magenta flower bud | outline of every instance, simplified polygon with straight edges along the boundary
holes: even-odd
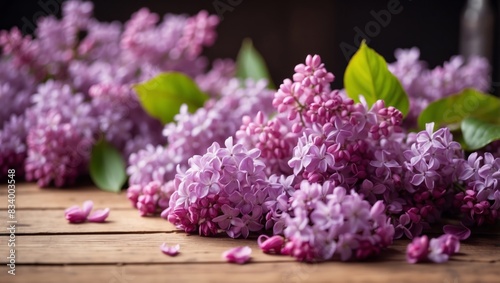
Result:
[[[419,237],[415,237],[413,240],[407,247],[406,257],[408,262],[413,264],[414,263],[420,262],[426,260],[429,253],[429,241],[428,237],[424,235],[424,236]]]
[[[222,254],[222,258],[226,260],[227,262],[232,263],[242,264],[246,263],[250,260],[251,256],[250,256],[252,251],[250,247],[246,246],[239,246],[241,247],[236,247],[226,251]]]
[[[179,254],[180,246],[179,244],[173,245],[174,246],[169,246],[165,243],[164,243],[160,246],[160,250],[165,254],[171,256],[175,256]]]
[[[103,223],[109,215],[110,209],[108,208],[105,209],[96,211],[89,216],[87,217],[88,221],[92,222]]]
[[[281,236],[277,235],[270,237],[266,235],[260,235],[257,240],[259,246],[264,253],[279,254],[280,254],[285,242],[284,238]]]

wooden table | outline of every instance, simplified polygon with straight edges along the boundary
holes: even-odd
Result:
[[[118,194],[102,192],[92,186],[62,189],[39,189],[33,184],[18,184],[16,195],[16,263],[15,276],[8,274],[7,259],[9,253],[7,243],[10,232],[3,228],[0,233],[1,241],[0,248],[1,254],[0,282],[66,282],[122,283],[135,282],[346,282],[429,282],[452,283],[477,282],[500,282],[500,244],[498,232],[487,232],[462,243],[461,253],[445,264],[423,264],[411,265],[406,263],[404,253],[408,240],[398,240],[378,258],[372,261],[357,263],[330,262],[318,264],[307,264],[295,262],[291,257],[266,255],[259,250],[255,240],[230,239],[225,237],[208,238],[184,234],[162,218],[140,217],[137,211],[131,207],[124,193]],[[89,199],[95,201],[94,209],[109,207],[111,211],[107,223],[69,224],[64,217],[64,209]],[[228,264],[221,259],[221,252],[238,245],[249,245],[253,250],[251,263],[244,265]],[[181,245],[181,253],[174,258],[160,253],[159,247],[162,242]],[[0,188],[0,222],[7,227],[7,190]]]

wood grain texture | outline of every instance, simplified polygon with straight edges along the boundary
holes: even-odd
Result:
[[[118,233],[159,232],[168,232],[177,231],[174,225],[159,217],[141,217],[136,209],[112,209],[106,223],[93,223],[71,224],[64,218],[64,209],[48,210],[26,210],[20,209],[16,214],[18,221],[17,235],[21,235],[30,234],[34,235],[41,234],[55,234],[86,233],[90,234],[101,233]],[[5,223],[7,220],[7,213],[0,211],[0,223]],[[0,235],[5,235],[9,233],[6,229],[0,230]],[[105,208],[95,206],[94,209],[98,209]]]
[[[39,188],[36,184],[30,183],[22,183],[16,185],[16,205],[17,209],[64,209],[73,205],[80,205],[87,200],[93,200],[95,207],[106,207],[123,209],[125,208],[130,209],[131,205],[124,192],[118,193],[114,193],[102,191],[92,186],[84,186],[72,188]],[[6,210],[7,206],[6,190],[2,189],[0,208]]]
[[[383,262],[355,263],[347,263],[331,262],[319,264],[306,264],[294,262],[277,262],[241,265],[227,264],[208,264],[204,263],[190,264],[160,264],[148,265],[144,264],[120,265],[82,265],[46,266],[31,265],[18,267],[16,276],[7,275],[4,271],[0,273],[0,282],[25,283],[37,282],[42,283],[86,283],[90,282],[109,283],[158,282],[209,282],[268,283],[302,283],[315,282],[319,283],[338,282],[346,283],[361,282],[394,282],[417,283],[428,282],[451,283],[479,282],[484,283],[498,283],[500,263],[472,263],[464,264],[459,262],[451,261],[446,264],[424,264],[412,265],[402,262],[388,264]]]
[[[204,237],[173,232],[175,233],[133,234],[104,234],[62,235],[18,236],[16,240],[19,244],[17,248],[17,262],[23,264],[63,264],[134,263],[171,263],[222,262],[221,255],[225,250],[238,246],[250,246],[253,250],[254,261],[292,261],[293,259],[289,257],[267,255],[260,252],[255,240],[241,239],[231,239],[224,237]],[[175,257],[170,257],[162,253],[159,248],[163,241],[170,245],[180,244],[182,253]],[[6,246],[1,246],[0,250],[2,254],[6,253]],[[0,261],[1,265],[7,262],[4,256]]]
[[[500,240],[498,229],[481,229],[479,235],[461,243],[460,254],[453,256],[451,261],[444,264],[425,264],[411,265],[405,262],[405,249],[410,240],[397,240],[377,258],[369,261],[344,263],[335,261],[318,264],[296,263],[292,257],[265,255],[258,248],[255,239],[230,239],[226,237],[207,238],[182,233],[166,221],[157,217],[142,218],[130,205],[124,193],[116,194],[101,191],[91,186],[60,189],[39,189],[33,184],[18,184],[16,196],[16,214],[18,222],[16,229],[16,276],[7,275],[6,257],[8,253],[6,242],[2,240],[0,247],[0,282],[107,282],[114,283],[137,282],[328,282],[427,282],[453,283],[474,282],[499,282],[500,270]],[[64,209],[89,199],[93,200],[96,209],[110,207],[111,212],[107,223],[69,224],[64,218]],[[251,263],[244,265],[225,264],[221,257],[222,252],[230,248],[247,244],[253,250]],[[181,253],[174,258],[161,253],[159,247],[162,242],[181,245]],[[0,222],[6,223],[7,218],[5,191],[0,190]],[[0,239],[7,237],[7,230],[1,229]]]

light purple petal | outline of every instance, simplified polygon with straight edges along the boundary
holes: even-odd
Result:
[[[109,215],[110,209],[108,208],[102,210],[98,210],[92,213],[87,219],[91,222],[96,222],[100,223],[105,222],[106,219]]]
[[[85,212],[80,208],[76,206],[77,207],[72,207],[68,209],[66,209],[65,214],[65,218],[71,223],[81,223],[85,221],[87,217],[86,216]]]
[[[464,240],[470,237],[471,233],[471,230],[462,224],[458,225],[446,225],[443,227],[443,231],[444,233],[456,236],[459,240]]]
[[[176,256],[178,253],[179,255],[180,245],[178,244],[172,246],[169,246],[165,243],[164,243],[160,246],[160,250],[165,254],[171,256]]]
[[[285,239],[281,236],[277,235],[270,237],[266,235],[260,235],[257,240],[259,246],[264,253],[269,253],[280,254],[285,242]]]
[[[236,247],[231,249],[224,252],[223,252],[222,256],[227,262],[232,263],[242,264],[246,263],[250,260],[250,256],[252,251],[250,247],[248,246],[239,246],[241,247]]]
[[[94,204],[93,201],[89,200],[88,200],[83,203],[83,212],[85,213],[86,217],[88,216],[93,208]]]

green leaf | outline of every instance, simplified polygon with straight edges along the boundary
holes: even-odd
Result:
[[[426,109],[423,110],[418,119],[419,128],[425,128],[425,124],[431,122],[435,122],[437,127],[449,126],[451,129],[455,129],[459,127],[462,120],[468,117],[473,117],[478,118],[484,121],[491,122],[499,121],[500,99],[491,95],[485,94],[479,91],[472,89],[464,89],[461,93],[454,95],[435,101],[428,105]]]
[[[104,140],[102,139],[95,144],[92,150],[90,162],[90,175],[95,184],[102,190],[113,192],[119,192],[127,179],[125,168],[125,163],[120,152]]]
[[[483,121],[479,119],[471,117],[463,119],[461,123],[461,128],[464,140],[469,150],[476,150],[483,147],[488,144],[492,142],[500,139],[500,124],[496,124],[488,122]]]
[[[358,102],[360,101],[359,96],[363,95],[369,106],[373,105],[377,100],[384,100],[386,106],[392,106],[398,108],[405,116],[409,110],[409,100],[406,93],[399,81],[388,69],[385,59],[363,42],[358,50],[351,59],[346,69],[344,79],[344,86],[349,97]]]
[[[148,81],[134,86],[134,88],[138,94],[139,99],[142,106],[151,116],[157,118],[165,124],[174,120],[174,116],[178,113],[182,104],[186,104],[190,112],[193,112],[204,105],[204,103],[209,97],[201,91],[193,80],[184,74],[177,72],[170,72],[168,73],[162,73]]]
[[[255,80],[262,79],[267,79],[269,88],[274,88],[270,75],[265,62],[263,58],[259,52],[255,49],[250,39],[245,39],[243,42],[237,57],[236,68],[237,66],[237,77],[244,79],[251,78]]]

